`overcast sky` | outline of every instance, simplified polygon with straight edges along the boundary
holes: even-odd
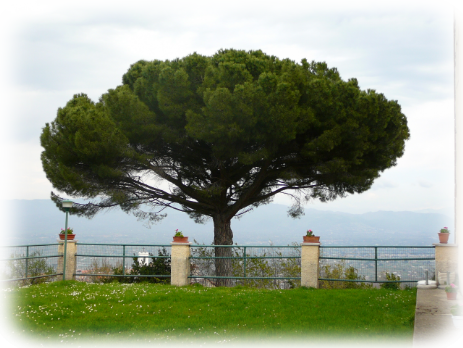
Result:
[[[443,209],[452,215],[454,190],[453,15],[451,2],[440,1],[374,2],[324,2],[266,1],[231,1],[225,6],[216,1],[178,1],[174,2],[134,1],[130,2],[82,1],[76,2],[18,1],[3,14],[2,47],[7,47],[2,56],[2,151],[7,164],[3,169],[2,199],[48,199],[52,188],[41,168],[39,136],[45,124],[54,120],[58,107],[63,107],[75,93],[86,93],[95,101],[109,89],[121,84],[122,76],[137,60],[172,59],[195,52],[210,56],[222,47],[249,50],[262,49],[265,53],[295,60],[324,61],[331,67],[337,67],[343,79],[357,78],[362,89],[374,89],[390,99],[398,101],[408,119],[411,137],[406,144],[405,153],[396,166],[384,172],[368,192],[328,203],[310,202],[307,207],[356,213],[383,210]],[[284,198],[277,197],[274,202],[289,204]]]

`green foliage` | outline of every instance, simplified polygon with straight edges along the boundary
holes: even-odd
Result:
[[[405,142],[409,137],[407,122],[397,101],[389,101],[383,95],[372,90],[361,91],[356,79],[342,80],[336,68],[329,68],[325,62],[308,62],[305,58],[300,63],[268,55],[259,50],[249,51],[227,49],[210,56],[203,56],[195,53],[180,59],[161,61],[140,61],[132,65],[123,78],[123,85],[109,90],[95,103],[84,94],[77,94],[58,112],[55,120],[45,125],[41,137],[43,169],[54,188],[69,195],[97,200],[85,205],[76,204],[69,212],[90,217],[102,209],[118,206],[142,219],[154,221],[163,217],[160,213],[165,206],[185,211],[198,222],[205,216],[221,222],[215,225],[215,234],[228,233],[225,241],[231,245],[230,219],[268,202],[280,191],[295,192],[295,206],[290,209],[291,217],[302,214],[301,202],[311,199],[330,200],[369,189],[379,173],[394,165],[403,154]],[[146,180],[153,177],[168,181],[174,189],[168,192]],[[146,203],[155,209],[147,213],[139,208]],[[61,199],[52,195],[56,203]]]
[[[271,249],[270,252],[264,252],[258,255],[263,258],[252,258],[250,254],[247,255],[246,268],[246,277],[300,277],[301,266],[299,258],[285,258],[282,252],[277,249]],[[284,281],[273,279],[245,279],[240,282],[242,285],[252,287],[270,289],[279,289],[286,286],[287,282],[290,289],[300,286],[300,280],[290,279]],[[244,276],[244,261],[242,259],[234,262],[234,273],[237,276]],[[291,249],[293,253],[291,256],[300,256],[300,249]],[[235,257],[243,257],[242,252],[235,251]],[[273,258],[265,259],[268,256]]]
[[[273,268],[270,260],[261,258],[249,258],[250,254],[248,252],[246,263],[246,277],[270,277],[275,276],[274,268]],[[242,279],[239,283],[244,286],[248,287],[259,288],[274,288],[277,283],[270,279]],[[235,259],[233,263],[233,272],[234,276],[244,276],[244,263],[243,259],[239,260]],[[243,252],[234,249],[234,257],[243,257]],[[266,252],[259,256],[263,257],[268,256]]]
[[[113,267],[109,261],[105,258],[93,258],[87,270],[88,274],[100,274],[102,275],[90,276],[83,279],[88,282],[97,283],[106,283],[111,281],[113,277],[109,276],[113,273]]]
[[[445,291],[451,293],[456,292],[458,291],[458,287],[455,284],[451,283],[450,285],[445,287]]]
[[[16,260],[9,260],[7,265],[9,276],[6,278],[11,279],[26,278],[26,262],[27,264],[27,277],[29,278],[55,274],[56,272],[53,266],[47,264],[47,258],[35,258],[42,256],[42,252],[39,251],[35,251],[29,254],[30,259]],[[50,277],[39,277],[41,278],[19,280],[15,283],[20,286],[31,285],[43,283],[50,280]],[[11,258],[25,257],[25,255],[11,255],[10,259]]]
[[[365,277],[358,275],[358,270],[351,266],[347,267],[344,260],[342,262],[332,265],[326,264],[322,266],[320,272],[321,278],[334,279],[340,279],[349,280],[351,281],[329,281],[323,280],[319,282],[320,288],[327,289],[359,289],[372,288],[372,284],[361,282],[353,282],[352,280],[365,280]]]
[[[449,229],[447,227],[443,227],[445,228],[440,229],[440,233],[449,233]]]
[[[73,229],[68,227],[66,230],[62,229],[61,228],[60,234],[74,234],[74,233]]]
[[[248,251],[246,253],[246,264],[245,262],[242,247],[232,248],[232,277],[261,277],[265,278],[272,277],[300,277],[301,268],[300,261],[300,248],[291,249],[290,255],[297,258],[285,258],[282,251],[277,249],[273,249],[269,252],[259,253],[258,257]],[[212,258],[214,255],[214,248],[210,248],[201,246],[195,246],[192,250],[192,256],[206,258],[204,259],[193,259],[191,266],[191,274],[198,276],[212,276],[216,275],[215,263]],[[234,282],[235,286],[243,286],[253,288],[275,289],[286,288],[294,288],[300,286],[300,280],[288,279],[283,280],[273,279],[239,279]],[[207,283],[216,286],[217,282],[213,279],[208,279]],[[194,244],[199,244],[195,239]],[[264,257],[272,257],[267,259]]]
[[[395,282],[395,283],[392,281],[400,281],[400,276],[396,276],[395,274],[386,272],[385,275],[387,281],[390,281],[394,283],[381,283],[380,287],[385,289],[394,290],[399,290],[400,288],[400,284],[399,282]]]
[[[174,235],[176,237],[181,237],[183,238],[184,236],[182,232],[183,231],[178,231],[178,229],[177,229]]]
[[[139,262],[139,257],[133,257],[133,263],[130,270],[125,274],[131,277],[113,277],[110,281],[117,281],[121,283],[139,283],[143,282],[154,283],[165,283],[170,284],[171,264],[171,259],[165,257],[170,255],[164,247],[158,251],[158,257],[154,257],[152,253],[148,253],[152,261],[147,264]],[[122,265],[113,269],[114,275],[123,275]],[[145,276],[154,276],[156,275],[167,275],[170,277],[142,277]]]

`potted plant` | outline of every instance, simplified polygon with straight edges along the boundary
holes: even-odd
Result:
[[[451,283],[450,286],[446,286],[445,289],[445,291],[447,295],[447,300],[456,300],[457,294],[457,287],[455,284]]]
[[[452,316],[452,320],[454,324],[455,327],[459,328],[463,328],[463,305],[458,304],[453,306],[452,305],[451,312]]]
[[[442,244],[447,244],[449,237],[449,231],[447,227],[443,227],[438,234],[439,238],[439,242]]]
[[[303,242],[306,243],[319,243],[320,236],[316,236],[314,235],[312,230],[307,230],[307,232],[305,236],[303,236]]]
[[[61,229],[59,236],[60,240],[65,240],[65,236],[67,233],[67,240],[74,240],[75,236],[73,229],[69,228],[65,229],[67,230]]]
[[[173,238],[173,241],[177,243],[188,243],[188,237],[185,237],[182,232],[177,229],[176,228],[176,232]]]

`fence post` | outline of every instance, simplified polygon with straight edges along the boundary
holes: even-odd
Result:
[[[184,286],[189,284],[188,276],[190,275],[190,257],[191,253],[190,248],[191,243],[181,243],[171,242],[171,285],[180,286]]]
[[[26,256],[25,271],[25,278],[28,278],[28,269],[29,253],[29,246],[27,246],[26,249]]]
[[[127,246],[123,245],[123,257],[122,272],[123,276],[125,276],[125,253],[126,247]]]
[[[319,288],[319,280],[318,282],[319,274],[319,262],[320,250],[319,250],[321,243],[301,243],[301,285],[307,287]]]
[[[76,266],[77,242],[77,240],[67,240],[66,261],[66,271],[65,280],[75,280]],[[58,259],[58,263],[57,274],[63,274],[64,254],[64,241],[59,240],[58,249],[58,254],[63,256]]]
[[[246,247],[247,246],[244,246],[243,259],[244,257],[243,261],[244,273],[244,277],[246,277],[246,272],[247,262]]]
[[[446,244],[434,243],[435,249],[435,278],[438,285],[445,285],[443,284],[439,284],[439,273],[447,273],[442,275],[440,281],[443,283],[447,281],[449,272],[457,274],[458,270],[458,244]]]

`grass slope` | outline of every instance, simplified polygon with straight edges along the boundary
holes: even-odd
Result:
[[[309,337],[313,340],[340,339],[352,342],[372,339],[385,342],[396,339],[411,343],[417,290],[396,291],[383,289],[369,289],[329,290],[300,288],[291,290],[267,290],[244,288],[206,288],[197,286],[175,287],[168,285],[142,284],[90,284],[72,281],[37,285],[4,291],[5,303],[10,303],[9,313],[19,335],[49,342],[78,342],[98,340],[164,342],[172,340],[176,342],[195,342],[199,339],[207,341],[238,341],[242,339],[300,340]]]

